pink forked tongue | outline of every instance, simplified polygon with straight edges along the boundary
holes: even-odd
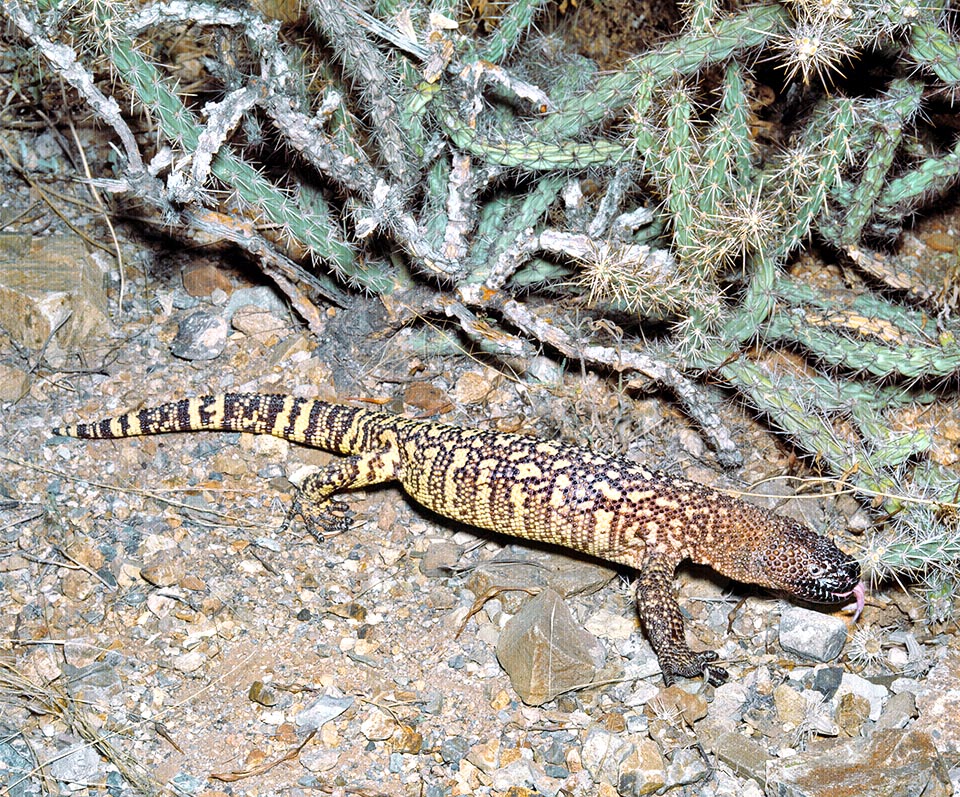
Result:
[[[851,595],[855,598],[856,604],[856,610],[852,620],[855,625],[863,610],[865,605],[865,592],[866,588],[864,582],[860,581],[852,591],[843,597],[846,597]]]

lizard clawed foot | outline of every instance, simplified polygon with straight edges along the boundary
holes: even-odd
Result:
[[[714,651],[706,651],[698,653],[688,651],[684,653],[675,653],[665,660],[661,660],[661,669],[665,684],[669,686],[679,677],[694,678],[702,676],[713,686],[719,686],[728,680],[729,674],[725,669],[711,665],[718,659],[718,654]]]
[[[298,493],[294,499],[278,532],[284,532],[289,528],[295,518],[299,516],[303,521],[306,528],[318,541],[322,542],[328,537],[344,533],[350,529],[354,515],[345,501],[328,500],[319,506],[308,501],[303,501]]]

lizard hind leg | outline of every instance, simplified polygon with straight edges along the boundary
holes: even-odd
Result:
[[[338,459],[306,477],[297,490],[285,519],[279,530],[284,532],[297,516],[301,517],[310,533],[319,539],[350,530],[352,514],[343,501],[334,500],[333,496],[342,491],[367,486],[396,479],[396,458],[391,455],[393,448],[385,448]]]

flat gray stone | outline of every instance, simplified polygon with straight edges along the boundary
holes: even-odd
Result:
[[[602,644],[578,623],[561,597],[549,587],[528,601],[518,613],[508,621],[499,636],[496,651],[498,659],[510,678],[514,688],[523,701],[531,705],[540,705],[571,689],[591,682],[603,667],[606,656]]]
[[[333,693],[322,696],[298,713],[295,720],[298,729],[302,732],[307,732],[318,729],[325,723],[337,717],[353,705],[354,701],[354,696],[340,696]]]
[[[99,754],[91,745],[83,743],[77,743],[64,750],[60,751],[49,766],[49,771],[52,777],[67,784],[87,784],[97,782],[102,776],[102,764]]]
[[[215,359],[220,356],[226,346],[228,330],[226,319],[201,310],[196,312],[180,321],[177,334],[170,346],[171,353],[181,359],[202,361]]]
[[[846,625],[843,619],[807,609],[790,605],[783,610],[780,623],[779,640],[782,649],[811,660],[829,662],[834,660],[839,656],[845,642],[847,633]]]

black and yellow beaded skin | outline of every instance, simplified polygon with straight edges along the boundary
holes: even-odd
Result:
[[[637,569],[637,608],[666,680],[706,674],[713,683],[723,682],[726,672],[709,664],[717,658],[713,652],[693,652],[685,642],[683,619],[671,589],[674,570],[683,559],[706,565],[733,579],[774,589],[805,600],[834,603],[859,591],[860,566],[830,541],[797,522],[690,481],[646,469],[623,458],[603,456],[573,445],[401,417],[378,411],[282,395],[228,394],[185,399],[99,422],[58,428],[54,433],[78,438],[119,438],[182,431],[217,430],[268,434],[347,456],[305,479],[293,509],[311,523],[331,519],[331,496],[339,491],[395,480],[418,502],[447,518],[508,535],[559,545]]]

